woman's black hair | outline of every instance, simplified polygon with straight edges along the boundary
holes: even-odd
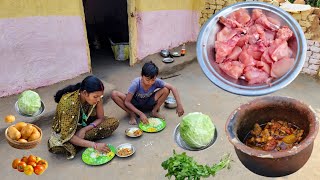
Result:
[[[84,91],[85,90],[89,93],[95,92],[98,91],[104,91],[104,86],[100,79],[92,75],[89,76],[88,76],[80,83],[78,83],[74,85],[70,85],[58,91],[54,97],[55,102],[58,103],[63,95],[67,93],[75,91],[80,89],[80,91]]]
[[[142,66],[141,76],[144,76],[149,78],[153,78],[157,76],[159,71],[158,67],[151,61],[150,61],[146,63],[145,63],[143,67]]]

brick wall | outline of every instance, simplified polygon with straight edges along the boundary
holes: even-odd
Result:
[[[303,73],[308,74],[312,76],[318,76],[320,79],[320,45],[319,47],[320,41],[320,20],[319,22],[320,14],[320,8],[312,8],[311,10],[295,13],[290,13],[297,21],[300,25],[304,33],[308,43],[307,59],[302,71],[300,72]],[[199,20],[201,27],[207,20],[209,18],[216,12],[229,5],[239,2],[243,2],[245,0],[228,0],[227,2],[223,0],[205,0],[205,4],[204,8],[201,12],[201,16]],[[260,1],[269,3],[279,7],[280,3],[276,0],[258,0]]]
[[[318,41],[308,40],[307,42],[308,46],[307,51],[307,58],[305,62],[304,66],[302,70],[302,73],[308,74],[314,76],[320,76],[319,72],[320,62],[320,42]]]

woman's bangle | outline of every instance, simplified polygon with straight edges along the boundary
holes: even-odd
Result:
[[[95,128],[98,127],[93,123],[88,124],[91,125]]]
[[[93,143],[93,147],[96,151],[97,147],[97,145],[94,141]]]

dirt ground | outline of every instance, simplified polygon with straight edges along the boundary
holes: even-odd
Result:
[[[220,180],[245,179],[259,180],[270,179],[255,174],[245,168],[238,159],[233,147],[226,137],[224,129],[226,120],[232,111],[237,108],[240,104],[247,102],[257,97],[246,97],[230,94],[220,89],[213,84],[205,76],[197,62],[194,62],[181,71],[177,72],[179,76],[164,80],[178,88],[184,106],[185,114],[192,112],[201,112],[209,115],[212,119],[218,131],[218,137],[215,143],[210,147],[201,151],[187,151],[179,147],[174,141],[173,134],[175,128],[181,120],[176,114],[174,109],[166,109],[162,107],[161,112],[166,116],[167,126],[162,132],[149,134],[145,133],[139,138],[129,138],[125,136],[124,130],[132,126],[128,124],[129,117],[113,102],[109,101],[104,105],[105,114],[109,116],[113,116],[121,120],[120,126],[111,137],[100,141],[117,146],[123,143],[132,143],[136,148],[136,153],[132,156],[128,158],[121,158],[115,157],[110,163],[100,166],[89,166],[83,163],[81,159],[82,150],[73,160],[66,160],[65,156],[52,154],[47,151],[47,146],[46,142],[50,134],[50,119],[40,125],[43,131],[44,135],[42,142],[37,148],[29,150],[18,150],[10,147],[3,138],[0,142],[0,157],[1,161],[0,168],[1,179],[66,179],[70,180],[74,179],[78,180],[87,179],[112,179],[116,180],[135,179],[139,180],[150,179],[160,180],[165,178],[166,171],[161,167],[161,163],[172,155],[172,151],[175,150],[179,153],[186,152],[188,156],[193,156],[196,161],[202,164],[210,164],[217,163],[225,153],[231,153],[233,161],[230,170],[222,170],[213,178],[207,179],[222,179]],[[112,84],[120,91],[127,91],[130,81],[135,77],[140,75],[140,66],[129,67],[127,62],[118,62],[111,59],[100,58],[97,54],[93,66],[93,73],[105,81]],[[296,80],[287,87],[271,95],[289,96],[300,100],[310,105],[315,109],[319,108],[320,97],[319,95],[320,83],[312,77],[304,75],[299,75]],[[48,170],[40,176],[33,175],[29,177],[11,168],[11,164],[12,160],[30,154],[34,154],[48,160],[49,164]],[[310,180],[318,179],[320,176],[319,161],[320,163],[320,136],[318,135],[314,145],[313,152],[307,163],[297,172],[288,176],[277,179],[301,180],[299,179]]]

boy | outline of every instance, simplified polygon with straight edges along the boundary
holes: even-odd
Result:
[[[152,116],[159,118],[164,118],[159,112],[161,106],[169,95],[171,90],[177,102],[176,114],[177,113],[179,117],[183,115],[184,111],[177,89],[170,84],[165,82],[157,77],[158,73],[158,67],[151,61],[144,64],[141,73],[141,77],[138,77],[133,80],[130,86],[127,94],[117,91],[112,91],[112,98],[115,103],[124,110],[130,115],[130,119],[129,124],[133,125],[137,123],[136,118],[136,114],[140,116],[141,121],[146,124],[148,120],[144,112],[152,110],[151,111]]]

